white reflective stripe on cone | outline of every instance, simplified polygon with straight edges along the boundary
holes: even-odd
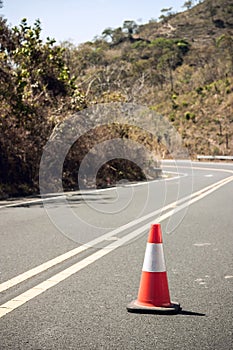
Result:
[[[144,262],[143,266],[142,271],[149,272],[165,272],[166,270],[164,256],[163,251],[163,247],[162,243],[155,244],[153,243],[147,243],[145,254]]]

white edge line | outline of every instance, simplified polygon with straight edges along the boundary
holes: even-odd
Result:
[[[66,269],[53,276],[34,287],[8,301],[0,306],[0,318],[4,316],[32,299],[37,296],[66,279],[109,253],[114,250],[121,246],[125,243],[135,238],[146,230],[150,227],[151,223],[146,224],[132,232],[115,242],[107,246],[108,249],[102,249],[96,252]],[[214,187],[196,197],[177,208],[166,213],[159,218],[159,222],[163,221],[175,213],[180,211],[184,208],[198,201],[233,180],[233,176],[226,179]]]
[[[66,194],[70,193],[74,194],[76,193],[82,195],[93,193],[99,193],[107,191],[109,191],[117,189],[117,186],[113,187],[112,187],[101,189],[97,189],[89,190],[85,192],[80,191],[76,192],[70,192],[59,194],[58,195],[47,198],[40,198],[35,200],[31,200],[25,201],[9,204],[7,204],[0,206],[0,210],[1,209],[20,206],[33,204],[42,203],[53,200],[63,198],[67,198]],[[163,181],[169,181],[177,179],[184,176],[188,175],[184,173],[172,172],[170,171],[169,173],[178,174],[178,176],[173,178],[165,179],[161,178],[150,181],[141,182],[133,184],[126,185],[121,187],[131,186],[131,187],[135,186],[139,186],[152,183],[154,182]],[[210,163],[205,163],[191,162],[191,164],[188,168],[202,170],[215,171],[233,173],[233,170],[224,169],[212,168],[204,168],[200,166],[203,164],[208,164]],[[161,162],[164,163],[166,167],[178,167],[175,165],[166,165],[166,163],[168,164],[172,162],[174,163],[174,161],[164,160]],[[178,168],[187,168],[187,166],[188,165],[179,165]],[[200,164],[201,165],[196,167],[192,165],[194,163],[196,166],[196,164]],[[218,165],[218,163],[211,163],[214,164]],[[167,172],[168,173],[168,171],[164,171],[162,172]],[[178,162],[177,159],[176,162]]]
[[[85,192],[80,191],[66,192],[53,196],[46,198],[41,198],[30,200],[26,200],[24,201],[1,205],[0,209],[8,208],[22,206],[37,204],[43,204],[44,202],[48,202],[63,198],[67,199],[68,195],[71,193],[73,194],[71,195],[80,194],[80,196],[84,196],[87,194],[106,192],[108,191],[115,190],[120,187],[124,188],[125,187],[132,187],[141,186],[155,182],[172,180],[185,176],[187,176],[187,174],[180,173],[176,172],[164,171],[162,172],[167,173],[175,174],[178,176],[167,179],[162,177],[154,180],[148,181],[139,182],[130,184],[123,184],[119,186],[115,186],[107,188],[99,189],[93,189],[88,190]]]

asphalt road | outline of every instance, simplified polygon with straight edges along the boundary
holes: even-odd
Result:
[[[165,162],[162,169],[169,172],[166,179],[145,184],[123,185],[116,188],[85,193],[70,193],[65,197],[52,197],[43,204],[37,199],[0,202],[0,349],[34,349],[60,349],[204,349],[229,350],[233,348],[233,214],[233,163],[175,163]],[[171,300],[181,303],[182,311],[177,315],[148,315],[128,313],[125,306],[137,296],[149,227],[152,222],[161,222],[165,255]]]

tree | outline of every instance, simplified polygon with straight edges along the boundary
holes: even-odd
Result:
[[[155,63],[157,67],[158,71],[166,76],[167,74],[170,84],[170,88],[172,92],[174,89],[174,83],[173,72],[178,66],[182,64],[183,60],[183,56],[189,51],[189,45],[186,41],[180,40],[159,38],[151,42],[151,46],[154,52],[154,56],[156,60]]]
[[[59,115],[73,109],[78,110],[85,106],[85,100],[75,84],[75,77],[72,77],[63,57],[65,52],[62,47],[55,45],[56,41],[47,37],[45,44],[41,38],[41,26],[38,19],[33,26],[29,26],[24,18],[19,26],[12,28],[8,27],[6,20],[0,17],[0,57],[1,61],[0,74],[0,184],[11,184],[13,193],[13,187],[17,188],[17,194],[29,192],[38,188],[38,172],[42,150]]]
[[[116,45],[120,43],[125,40],[125,34],[122,29],[123,28],[119,27],[115,29],[110,28],[106,28],[102,33],[104,39],[110,39],[110,43],[114,45]]]
[[[125,20],[123,24],[123,29],[127,34],[129,38],[131,38],[133,34],[137,33],[139,27],[135,21],[129,20]]]
[[[102,33],[103,38],[108,40],[109,37],[110,41],[111,41],[113,40],[114,30],[113,28],[109,27],[105,29]]]
[[[187,2],[186,0],[182,7],[187,9],[188,10],[192,8],[193,6],[193,0],[188,0]]]
[[[167,13],[171,12],[172,8],[172,7],[168,8],[165,8],[161,9],[161,13]]]
[[[168,8],[165,8],[161,10],[161,14],[162,13],[159,18],[159,20],[163,21],[164,23],[168,22],[169,18],[173,15],[172,8],[172,7]]]
[[[16,108],[20,108],[28,104],[32,107],[37,107],[38,103],[38,99],[45,98],[53,104],[57,102],[57,98],[73,96],[78,92],[75,83],[75,77],[72,77],[63,57],[65,49],[57,45],[55,39],[48,38],[44,44],[41,38],[41,23],[37,19],[33,26],[29,26],[26,19],[23,19],[20,26],[12,28],[12,34],[14,38],[15,46],[8,54],[8,60],[11,60],[11,66],[14,67],[15,85],[16,92],[18,103]]]

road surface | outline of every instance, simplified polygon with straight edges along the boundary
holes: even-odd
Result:
[[[70,193],[65,197],[53,196],[42,203],[39,198],[14,201],[4,201],[0,203],[0,349],[44,350],[57,349],[61,350],[72,349],[209,349],[229,350],[233,348],[233,214],[233,163],[211,163],[163,162],[163,168],[168,178],[142,184],[124,184],[115,188],[84,193]],[[126,305],[137,296],[149,227],[154,221],[162,224],[163,242],[171,299],[181,304],[183,310],[177,315],[145,315],[127,313]]]

